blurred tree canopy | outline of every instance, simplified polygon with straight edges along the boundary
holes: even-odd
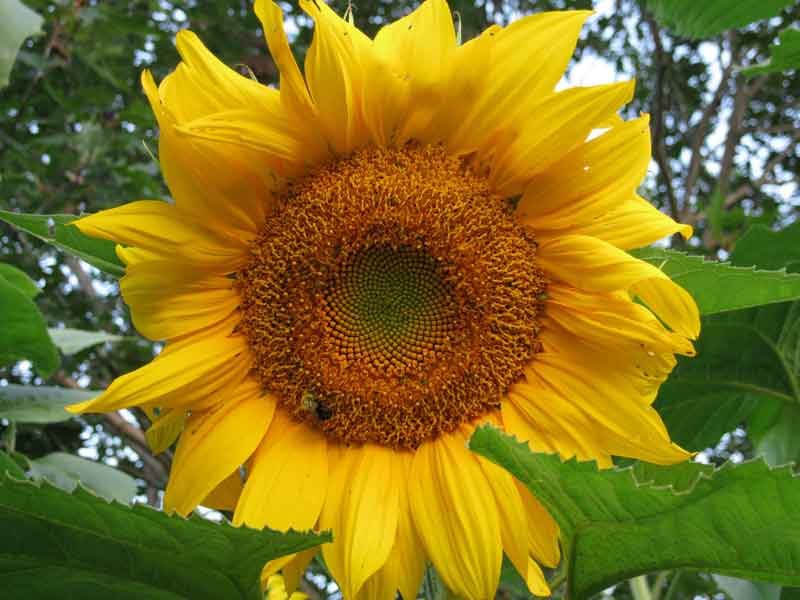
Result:
[[[594,77],[637,80],[635,100],[625,108],[626,117],[650,112],[654,157],[643,195],[675,219],[695,226],[692,240],[671,242],[691,252],[724,259],[733,251],[741,234],[754,223],[779,228],[797,221],[800,204],[800,79],[792,72],[746,75],[741,69],[768,61],[779,33],[800,19],[800,5],[786,8],[777,16],[700,41],[683,37],[655,19],[646,2],[634,0],[452,1],[465,41],[493,23],[503,23],[535,11],[594,8],[566,76],[572,86],[602,81]],[[249,1],[214,2],[27,0],[27,5],[44,17],[43,33],[24,42],[5,89],[0,90],[0,209],[18,212],[52,214],[93,212],[135,199],[169,197],[157,163],[157,128],[138,80],[145,67],[160,81],[180,60],[173,43],[177,30],[190,27],[223,62],[262,82],[277,86],[277,72]],[[0,221],[0,261],[20,267],[49,292],[36,300],[50,325],[136,336],[114,279]],[[20,425],[16,432],[16,448],[33,459],[59,450],[113,463],[137,479],[140,493],[157,506],[169,472],[170,452],[152,457],[141,432],[148,416],[137,412],[40,425]],[[75,388],[103,389],[117,376],[147,363],[160,347],[141,338],[127,337],[120,342],[100,344],[64,357],[60,369],[45,383],[25,361],[0,370],[0,383],[49,384]],[[417,0],[355,0],[352,11],[357,25],[372,36],[385,23],[411,11]],[[312,35],[311,22],[295,4],[282,3],[296,56],[301,62]],[[717,581],[691,572],[670,577],[682,596],[716,593]],[[753,446],[741,428],[708,453],[713,460],[736,453],[750,457]],[[324,573],[305,582],[308,591],[326,598]],[[518,598],[521,583],[509,575],[499,597]],[[341,15],[348,6],[337,0],[333,6]],[[10,427],[0,420],[0,432]]]

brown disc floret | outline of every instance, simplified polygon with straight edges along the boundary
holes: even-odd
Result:
[[[502,395],[521,377],[523,368],[538,350],[539,319],[546,282],[536,263],[536,244],[531,233],[515,220],[507,201],[491,194],[485,179],[438,147],[410,145],[399,149],[368,148],[331,163],[289,186],[252,246],[252,260],[237,276],[242,310],[241,326],[255,357],[254,369],[264,388],[278,396],[280,404],[296,418],[308,421],[333,439],[346,443],[372,442],[397,448],[411,448],[499,407]]]

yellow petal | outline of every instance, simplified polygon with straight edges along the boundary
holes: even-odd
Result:
[[[517,208],[517,213],[523,221],[538,229],[562,229],[575,224],[586,224],[616,208],[625,200],[632,196],[646,174],[650,161],[650,141],[649,116],[622,123],[588,142],[581,144],[550,167],[534,176],[526,188]]]
[[[306,83],[301,74],[290,48],[283,24],[283,14],[279,6],[270,0],[255,0],[255,11],[262,24],[269,49],[274,61],[280,72],[280,99],[298,138],[302,140],[306,155],[322,163],[327,157],[328,150],[326,141],[319,134],[317,110],[310,97]]]
[[[319,109],[319,121],[323,134],[337,154],[346,154],[366,143],[367,136],[360,110],[365,82],[361,64],[361,55],[371,52],[371,41],[355,27],[336,15],[324,1],[300,0],[300,7],[315,20],[314,37],[306,55],[305,72],[309,90],[314,103]]]
[[[242,381],[252,364],[246,342],[241,336],[229,336],[232,324],[229,320],[194,335],[177,349],[168,349],[147,365],[115,379],[102,395],[92,400],[67,407],[70,412],[106,412],[146,404],[153,404],[167,408],[195,406],[219,390]]]
[[[554,422],[558,421],[571,427],[575,436],[582,436],[589,452],[580,458],[593,458],[592,446],[596,446],[613,455],[637,458],[660,464],[671,464],[688,459],[691,455],[670,442],[669,436],[657,412],[649,404],[654,400],[655,392],[643,396],[637,388],[632,373],[616,366],[612,360],[599,355],[593,348],[583,349],[575,345],[567,351],[559,353],[541,352],[525,371],[527,384],[518,384],[511,389],[528,403],[520,403],[518,397],[511,395],[512,399],[528,412],[541,420],[542,429],[548,430]],[[586,371],[603,373],[603,377],[586,381]]]
[[[143,200],[129,203],[80,218],[72,223],[84,234],[158,252],[166,252],[184,256],[187,260],[219,265],[219,270],[234,269],[247,261],[247,245],[230,239],[223,240],[174,206],[163,201]]]
[[[269,50],[280,73],[280,95],[282,103],[293,114],[298,117],[313,117],[315,112],[304,79],[292,54],[284,28],[283,12],[278,4],[270,0],[256,0],[254,10],[262,25]]]
[[[278,409],[274,417],[270,428],[253,456],[245,486],[234,515],[233,522],[236,526],[245,524],[258,530],[266,526],[283,531],[290,529],[305,530],[313,528],[317,521],[325,498],[328,485],[328,462],[326,437],[304,423],[293,421],[283,410]]]
[[[550,411],[535,401],[536,388],[521,388],[518,384],[508,393],[508,400],[502,404],[502,414],[505,429],[521,441],[528,443],[533,452],[557,452],[564,459],[576,457],[581,460],[596,460],[601,467],[609,467],[613,465],[610,454],[600,446],[599,440],[594,437],[590,420],[574,406],[556,397],[553,412],[558,416],[552,417]]]
[[[185,410],[177,409],[163,409],[157,418],[153,419],[152,425],[146,430],[145,435],[146,439],[151,450],[154,455],[160,454],[170,447],[184,428],[186,420],[187,414]]]
[[[610,352],[626,351],[630,353],[677,353],[689,356],[696,355],[692,343],[682,335],[667,331],[651,313],[630,299],[607,293],[587,293],[562,284],[551,284],[548,289],[547,311],[548,317],[557,323],[565,330],[596,347],[606,348]]]
[[[262,587],[266,592],[265,600],[308,600],[309,597],[305,594],[300,592],[292,592],[291,597],[287,591],[288,587],[284,577],[277,575],[272,575],[262,581]]]
[[[297,135],[296,128],[282,108],[276,107],[276,112],[272,114],[244,109],[230,110],[209,115],[175,127],[176,131],[197,141],[205,141],[225,145],[232,151],[250,151],[250,156],[266,169],[270,170],[281,177],[290,177],[300,175],[306,167],[306,161],[317,162],[321,157],[310,155],[307,147]]]
[[[269,582],[275,574],[280,571],[286,590],[290,593],[296,590],[303,575],[310,562],[319,551],[318,546],[310,549],[269,561],[262,570],[261,577],[261,581],[262,589],[267,589]]]
[[[456,39],[453,21],[448,4],[443,0],[427,0],[410,14],[382,28],[376,36],[374,42],[375,52],[401,80],[408,83],[404,120],[398,141],[402,142],[412,138],[419,138],[419,134],[429,123],[441,105],[447,90],[448,78],[451,68],[450,61],[456,48]],[[391,96],[387,94],[387,100],[391,100]]]
[[[539,247],[539,262],[548,275],[583,290],[605,292],[624,290],[636,294],[674,331],[693,339],[699,335],[700,326],[699,313],[693,299],[685,290],[673,282],[661,271],[653,265],[637,259],[610,244],[589,236],[566,235],[556,238],[543,240]]]
[[[459,433],[442,435],[439,439],[422,444],[414,455],[409,483],[409,495],[414,523],[429,557],[449,589],[467,600],[482,600],[493,598],[498,584],[502,557],[502,544],[498,511],[491,487],[486,479],[476,458],[465,446],[466,438]]]
[[[418,131],[408,132],[421,141],[432,144],[443,143],[448,151],[455,155],[466,154],[477,150],[480,145],[480,139],[475,136],[462,134],[470,130],[464,129],[463,125],[478,103],[490,81],[487,74],[492,72],[494,63],[494,50],[496,37],[501,28],[494,24],[478,36],[455,48],[448,62],[449,69],[438,91],[441,99],[427,127],[422,127],[422,121],[418,120]]]
[[[480,465],[493,493],[499,515],[501,539],[505,553],[518,572],[525,578],[528,571],[528,548],[527,535],[528,525],[521,499],[510,474],[496,465],[478,456]]]
[[[168,512],[175,511],[183,515],[190,513],[217,485],[229,476],[247,460],[263,438],[275,410],[275,398],[262,393],[259,382],[249,379],[227,394],[222,395],[218,404],[208,410],[192,413],[178,444],[164,498],[164,510]]]
[[[236,469],[213,489],[200,504],[206,507],[218,510],[233,511],[243,489],[242,477],[239,469]]]
[[[599,122],[615,112],[632,98],[634,85],[632,81],[589,87],[573,88],[547,96],[527,114],[521,116],[515,125],[516,129],[506,128],[495,143],[500,144],[492,162],[490,182],[497,193],[506,196],[514,195],[522,191],[534,175],[544,170],[586,139],[590,132],[597,127]]]
[[[266,169],[260,168],[251,151],[229,145],[224,146],[177,133],[176,126],[182,124],[163,103],[161,91],[169,89],[169,78],[163,82],[161,90],[157,88],[151,74],[146,70],[142,75],[142,85],[159,123],[159,165],[178,207],[209,227],[248,241],[257,233],[272,202],[272,189],[274,183]],[[278,98],[268,104],[272,107],[278,106]],[[181,90],[186,95],[191,95],[192,89]],[[264,114],[273,114],[276,110],[265,110]]]
[[[356,448],[344,449],[332,470],[329,492],[320,519],[320,528],[334,530],[334,543],[323,546],[322,553],[327,566],[341,588],[344,598],[355,598],[365,582],[385,564],[395,541],[399,514],[400,476],[399,459],[393,449],[375,445],[366,445]]]
[[[695,339],[699,336],[701,323],[698,309],[695,302],[689,293],[669,279],[649,278],[638,281],[630,288],[631,292],[636,295],[673,330],[691,339]]]
[[[425,569],[426,557],[422,543],[413,522],[408,487],[408,478],[411,472],[411,456],[405,456],[403,460],[404,466],[404,476],[401,483],[400,508],[397,537],[388,562],[394,565],[398,573],[398,588],[403,598],[414,599],[421,584]]]
[[[572,227],[570,233],[596,237],[622,249],[640,248],[677,233],[687,240],[691,238],[693,231],[691,226],[677,222],[637,195],[633,195],[621,205],[586,224]],[[553,232],[555,236],[560,232]]]
[[[283,567],[282,572],[284,578],[287,591],[292,593],[296,590],[303,575],[308,565],[314,557],[319,552],[319,548],[312,548],[296,554],[293,559]]]
[[[529,590],[534,596],[541,597],[551,597],[551,591],[544,576],[544,573],[535,560],[529,558],[528,563],[527,573],[525,577],[526,584]]]
[[[426,558],[423,546],[417,534],[411,518],[411,511],[408,499],[408,480],[411,464],[411,453],[403,452],[398,454],[399,464],[401,468],[398,525],[396,538],[390,554],[384,566],[369,578],[357,595],[356,600],[383,600],[387,598],[393,598],[398,590],[403,598],[416,598],[424,573]]]
[[[174,260],[158,260],[154,261],[141,261],[127,267],[126,274],[120,281],[120,288],[126,303],[130,307],[133,322],[139,332],[152,340],[168,339],[210,326],[229,316],[239,306],[240,296],[233,288],[233,280],[219,275],[205,273]]]
[[[530,554],[538,561],[550,568],[555,568],[560,561],[559,528],[555,521],[534,495],[523,485],[515,480],[514,483],[520,496],[527,520],[527,538]],[[533,594],[542,595],[532,589]]]
[[[277,91],[240,74],[224,64],[211,53],[194,33],[188,30],[181,30],[176,35],[176,45],[183,61],[169,79],[162,92],[162,100],[167,108],[179,122],[189,121],[211,113],[234,108],[245,107],[256,109],[269,107],[279,95]]]
[[[519,128],[521,122],[532,127],[531,118],[536,112],[531,110],[553,91],[555,85],[562,76],[575,47],[578,34],[590,11],[562,11],[541,13],[523,18],[506,27],[493,32],[491,68],[486,70],[471,66],[461,71],[461,78],[474,79],[473,68],[482,75],[480,85],[470,85],[472,93],[461,100],[471,109],[463,117],[447,142],[448,149],[457,153],[470,152],[493,137],[495,132],[509,128]],[[467,50],[468,42],[462,49]]]

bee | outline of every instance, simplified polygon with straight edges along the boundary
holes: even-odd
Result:
[[[319,421],[325,421],[329,419],[333,416],[333,412],[331,408],[324,404],[321,399],[310,391],[306,391],[302,394],[300,402],[302,409],[310,413]]]

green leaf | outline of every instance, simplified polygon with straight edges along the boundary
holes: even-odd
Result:
[[[8,85],[10,73],[20,46],[27,37],[41,33],[43,18],[17,0],[4,0],[0,5],[0,90]]]
[[[261,599],[259,576],[264,563],[272,559],[306,549],[331,540],[330,534],[261,531],[210,522],[197,516],[187,519],[171,517],[140,504],[131,508],[99,498],[79,486],[71,495],[46,483],[22,482],[2,477],[0,481],[0,550],[0,571],[4,599],[50,598],[56,589],[59,598],[80,598],[84,600],[132,600],[140,598],[210,600]]]
[[[11,456],[5,452],[0,451],[0,477],[4,477],[6,473],[17,479],[25,479],[25,473]]]
[[[122,277],[125,272],[124,266],[116,255],[114,242],[90,237],[82,234],[78,228],[68,225],[79,217],[72,215],[40,215],[8,212],[0,210],[0,219],[58,248],[83,260],[101,270],[115,277]]]
[[[668,466],[656,465],[640,461],[635,461],[629,466],[632,468],[634,477],[638,483],[651,485],[655,487],[661,487],[670,486],[675,492],[680,493],[691,490],[700,478],[711,476],[714,470],[713,465],[703,465],[691,462],[686,462]]]
[[[728,464],[709,475],[704,465],[694,465],[698,472],[696,482],[690,489],[677,493],[669,487],[659,487],[637,480],[631,468],[598,471],[594,462],[561,461],[557,455],[534,454],[523,444],[489,425],[477,428],[470,442],[471,449],[508,470],[537,496],[560,526],[569,597],[579,600],[627,578],[655,571],[680,568],[700,569],[733,576],[792,585],[800,584],[800,511],[800,479],[794,477],[789,467],[771,469],[761,460],[736,465]],[[681,466],[679,479],[685,481],[686,468]],[[663,476],[659,483],[663,486],[669,482]]]
[[[800,274],[787,274],[784,270],[768,271],[756,270],[752,267],[737,267],[714,261],[706,261],[703,257],[670,250],[649,247],[631,252],[633,255],[658,267],[672,279],[687,290],[694,298],[702,315],[707,315],[774,303],[784,302],[800,298]]]
[[[800,406],[794,405],[785,405],[772,427],[755,435],[750,434],[756,441],[754,452],[755,456],[762,456],[770,465],[781,465],[794,462],[800,462],[800,418]]]
[[[797,377],[800,348],[800,302],[764,306],[744,311],[725,313],[704,319],[700,339],[696,342],[697,356],[691,359],[680,357],[677,366],[660,389],[655,406],[663,418],[673,440],[690,450],[699,450],[715,445],[723,434],[746,422],[750,434],[757,439],[777,421],[785,404],[800,405],[800,385]]]
[[[69,492],[73,491],[80,482],[95,493],[109,500],[116,500],[124,504],[130,503],[137,494],[137,485],[134,479],[125,473],[107,465],[66,453],[56,452],[30,461],[31,478],[36,479],[45,479],[62,489]]]
[[[0,332],[0,366],[6,366],[23,359],[30,359],[34,364],[42,376],[46,377],[56,370],[59,364],[58,352],[49,337],[45,321],[38,308],[26,292],[21,291],[16,285],[10,282],[4,277],[0,277]]]
[[[67,328],[51,328],[48,331],[51,338],[57,347],[66,355],[75,354],[85,349],[101,343],[119,341],[127,339],[135,339],[128,337],[115,335],[100,331],[90,331]]]
[[[772,73],[795,69],[800,69],[800,30],[790,26],[779,33],[779,44],[770,46],[771,57],[769,61],[765,63],[744,69],[741,72],[747,76],[752,76],[767,73]]]
[[[80,390],[67,389],[53,386],[31,386],[12,384],[0,386],[0,417],[13,421],[25,423],[49,423],[65,421],[74,416],[63,409],[67,405],[92,399],[101,393],[100,391]]]
[[[795,0],[668,0],[646,0],[646,5],[659,23],[673,30],[677,34],[698,39],[710,37],[730,29],[741,28],[753,22],[772,17],[780,13],[782,9],[794,3]]]
[[[677,367],[660,390],[656,405],[675,441],[693,451],[715,445],[723,434],[745,422],[758,452],[774,465],[800,458],[800,448],[794,451],[796,435],[789,428],[795,421],[793,411],[800,410],[800,301],[766,305],[734,312],[728,312],[704,318],[696,357],[691,359],[679,358]],[[731,256],[732,263],[741,266],[781,269],[800,265],[800,224],[795,224],[781,231],[772,231],[762,226],[751,227],[739,240]],[[740,302],[753,300],[753,292],[745,282],[739,289],[709,275],[710,287],[722,289]],[[701,298],[714,297],[715,291],[706,289],[698,282],[689,284],[691,292]],[[762,299],[775,290],[765,281]],[[798,275],[788,275],[787,282]]]
[[[739,266],[746,266],[757,265],[761,268],[768,269],[780,269],[785,268],[791,272],[800,271],[800,222],[797,222],[780,231],[774,231],[763,225],[755,225],[749,228],[739,239],[730,257],[732,263]]]
[[[9,283],[13,285],[30,299],[35,298],[41,291],[34,281],[26,274],[21,270],[11,265],[4,263],[0,263],[0,279],[4,279]]]

